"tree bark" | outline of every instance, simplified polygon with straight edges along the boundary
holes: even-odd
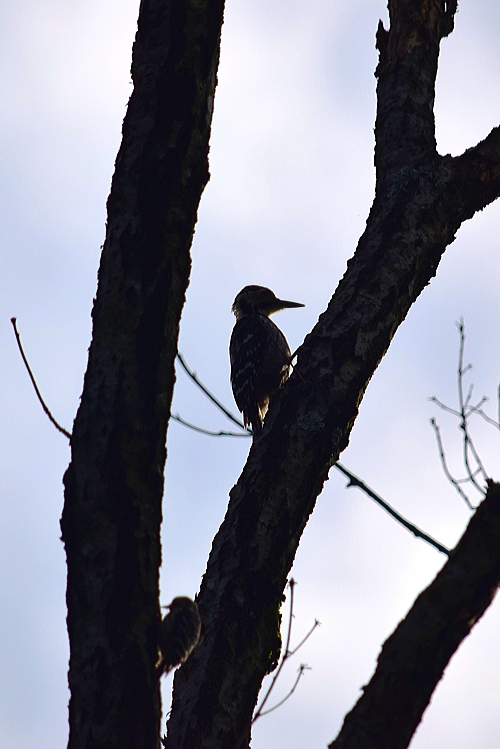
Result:
[[[128,107],[108,205],[107,232],[100,265],[98,290],[93,312],[93,335],[82,397],[71,438],[72,458],[65,476],[65,504],[61,524],[68,565],[67,605],[70,646],[70,749],[156,749],[159,742],[160,703],[158,681],[154,674],[159,616],[158,591],[161,510],[166,430],[173,388],[179,321],[190,273],[190,248],[199,201],[208,177],[208,149],[223,10],[223,0],[142,0],[132,62],[133,91]]]
[[[391,30],[379,26],[377,41],[379,52],[375,162],[377,174],[376,194],[364,234],[328,307],[302,345],[292,377],[274,397],[262,433],[255,438],[243,473],[231,493],[226,517],[215,538],[198,599],[203,625],[202,640],[186,665],[177,673],[166,742],[167,749],[238,749],[249,744],[251,718],[263,676],[275,667],[280,647],[280,609],[284,588],[302,533],[331,466],[345,448],[366,387],[409,308],[434,275],[441,257],[463,222],[500,195],[500,129],[496,127],[484,141],[457,158],[437,155],[433,112],[435,80],[440,40],[452,30],[456,4],[441,0],[394,0],[389,3]]]
[[[411,610],[382,648],[376,671],[353,710],[347,715],[338,737],[329,745],[330,749],[405,749],[409,744],[427,706],[432,694],[453,654],[492,601],[500,584],[500,484],[489,482],[487,495],[470,522],[466,531],[444,567],[429,587],[420,594]]]

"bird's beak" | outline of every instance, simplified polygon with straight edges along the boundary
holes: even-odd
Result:
[[[290,301],[282,300],[278,300],[279,304],[280,304],[281,308],[293,308],[304,307],[305,305],[301,303],[298,303]]]

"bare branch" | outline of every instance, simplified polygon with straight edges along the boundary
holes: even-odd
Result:
[[[399,3],[389,2],[390,31],[377,34],[379,49],[375,159],[376,191],[366,228],[328,306],[300,348],[294,373],[272,400],[264,428],[253,441],[243,473],[231,492],[226,515],[215,538],[197,601],[204,614],[204,636],[194,654],[177,676],[167,746],[178,749],[201,745],[232,749],[242,730],[248,731],[262,678],[268,671],[277,650],[275,625],[283,590],[302,534],[331,468],[347,445],[366,388],[412,304],[435,275],[444,250],[452,242],[461,223],[498,196],[500,188],[500,136],[491,137],[478,149],[459,158],[437,154],[433,108],[440,37],[451,30],[453,3]],[[228,701],[229,684],[237,685]],[[214,706],[207,717],[207,705]]]
[[[464,399],[463,387],[464,381],[463,379],[466,372],[472,369],[472,365],[469,363],[464,367],[465,332],[464,321],[462,317],[456,324],[460,334],[459,357],[457,372],[458,397],[459,401],[459,409],[461,421],[460,426],[464,434],[463,447],[463,453],[464,463],[470,481],[481,494],[485,495],[485,492],[475,478],[476,472],[472,470],[469,460],[469,448],[483,476],[484,480],[488,478],[474,445],[468,429],[468,417],[467,410],[470,399],[472,397],[473,385],[469,386],[468,396]]]
[[[483,396],[478,403],[474,406],[469,406],[469,411],[472,413],[478,413],[484,417],[485,417],[487,421],[489,420],[491,424],[499,428],[500,426],[495,420],[489,418],[482,411],[482,407],[485,403],[489,401],[488,396]]]
[[[487,496],[471,519],[465,532],[442,569],[428,588],[421,593],[407,615],[383,646],[374,675],[356,705],[346,717],[338,737],[329,745],[330,749],[388,749],[406,749],[437,685],[453,654],[491,603],[497,591],[500,580],[500,485],[488,480]]]
[[[19,350],[24,363],[39,401],[45,413],[51,422],[56,428],[59,431],[63,434],[70,440],[72,435],[56,421],[43,399],[25,354],[23,348],[17,328],[17,318],[14,317],[10,319],[13,326],[16,339]]]
[[[294,655],[305,643],[309,638],[317,627],[322,624],[316,619],[312,627],[304,637],[293,650],[289,652],[290,657]]]
[[[434,429],[436,436],[439,452],[444,473],[450,482],[455,487],[457,491],[464,500],[469,508],[472,510],[476,509],[471,503],[468,497],[458,484],[463,483],[464,480],[458,480],[454,478],[448,468],[445,455],[440,432],[440,429],[435,419],[431,417],[430,422]]]
[[[223,431],[218,431],[218,432],[207,430],[203,428],[197,426],[189,422],[182,418],[179,414],[175,414],[171,413],[170,418],[176,421],[186,427],[194,431],[204,434],[208,436],[215,436],[213,437],[225,436],[241,438],[248,438],[252,436],[251,432],[238,433]]]
[[[485,482],[489,478],[485,470],[478,453],[472,440],[465,426],[464,431],[466,436],[466,440],[473,457],[477,464],[477,469],[471,472],[468,461],[467,464],[467,468],[471,481],[478,491],[485,497],[486,492],[475,479],[476,475],[481,474]]]
[[[298,674],[295,681],[290,690],[283,699],[282,699],[272,707],[260,713],[259,718],[267,715],[275,710],[285,703],[293,694],[300,680],[303,675],[305,670],[310,670],[310,667],[305,664],[301,664],[298,670]]]
[[[278,679],[286,661],[296,653],[304,644],[309,638],[315,629],[321,624],[317,619],[309,631],[293,650],[290,650],[291,634],[293,617],[294,587],[297,583],[292,577],[289,582],[290,592],[290,608],[288,629],[285,648],[283,649],[280,662],[275,674],[267,691],[262,701],[256,710],[252,719],[252,725],[259,718],[275,710],[287,701],[294,692],[305,670],[310,668],[305,664],[301,664],[298,671],[298,675],[294,683],[289,691],[283,699],[267,710],[263,709]]]
[[[243,429],[245,429],[243,423],[220,402],[199,379],[196,373],[189,368],[182,355],[177,351],[177,358],[184,370],[193,381],[202,391],[221,411],[229,419]]]
[[[348,487],[355,486],[359,488],[386,510],[393,518],[417,537],[425,541],[444,554],[449,554],[449,550],[444,546],[403,517],[360,479],[338,462],[333,465],[349,479]],[[186,372],[205,395],[226,414],[230,412],[206,387],[196,374],[191,370],[182,356],[178,354],[179,359]],[[222,436],[245,437],[251,436],[251,431],[246,431],[242,434],[221,431],[215,432],[204,429],[188,422],[178,415],[171,414],[171,418],[194,431],[210,436]],[[436,401],[446,410],[452,411],[433,398],[428,399]],[[459,412],[452,412],[459,417]],[[239,425],[243,428],[243,424],[239,421]],[[234,416],[232,421],[237,421]],[[457,482],[464,481],[469,479],[464,479]]]
[[[289,619],[287,635],[285,647],[282,653],[280,662],[269,687],[263,699],[255,712],[251,722],[253,724],[261,715],[264,707],[278,679],[283,668],[284,664],[289,656],[289,649],[291,637],[293,615],[294,589],[296,582],[292,577],[288,583],[290,590],[290,602]]]
[[[393,509],[390,505],[371,489],[367,485],[338,462],[333,465],[349,479],[348,487],[354,486],[359,488],[363,491],[383,508],[398,522],[410,531],[415,536],[425,541],[442,553],[449,555],[450,551],[444,546],[424,532],[416,526],[408,521]]]
[[[441,408],[442,410],[452,414],[458,417],[460,417],[460,412],[447,406],[434,396],[428,398],[429,401],[433,402]]]
[[[457,382],[459,409],[455,410],[447,406],[434,396],[429,399],[445,411],[460,419],[459,427],[463,434],[463,461],[467,476],[463,479],[457,479],[452,476],[447,464],[439,428],[435,420],[431,419],[436,435],[443,469],[447,477],[467,503],[472,508],[466,494],[460,489],[459,484],[470,483],[484,497],[485,491],[478,481],[476,477],[481,476],[484,481],[488,480],[488,475],[477,450],[469,430],[469,420],[471,416],[476,414],[480,416],[493,426],[500,428],[500,423],[496,422],[485,414],[482,407],[487,400],[487,396],[482,396],[475,406],[471,404],[474,388],[473,383],[469,387],[466,395],[464,398],[464,375],[473,368],[470,363],[464,366],[465,337],[465,326],[462,318],[456,323],[459,333],[460,339],[457,372]],[[475,468],[472,462],[476,463]]]

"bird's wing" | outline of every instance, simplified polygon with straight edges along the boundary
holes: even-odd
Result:
[[[235,401],[240,411],[245,411],[255,403],[255,390],[257,385],[259,372],[270,343],[269,333],[259,316],[244,316],[236,324],[233,329],[230,344],[231,382]]]

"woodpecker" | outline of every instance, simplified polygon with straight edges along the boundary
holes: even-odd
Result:
[[[198,643],[201,632],[201,622],[197,604],[188,597],[176,597],[167,608],[169,612],[163,619],[160,626],[159,639],[160,658],[156,667],[156,672],[158,677],[165,673],[166,674],[176,666],[186,661]]]
[[[233,393],[238,409],[242,412],[245,427],[251,426],[254,435],[260,432],[263,419],[267,411],[270,398],[289,376],[291,353],[286,339],[281,330],[268,318],[273,314],[285,308],[295,308],[305,306],[299,303],[278,299],[270,289],[255,285],[250,285],[242,289],[236,297],[232,306],[232,310],[236,317],[236,323],[232,332],[230,343],[231,382]]]

